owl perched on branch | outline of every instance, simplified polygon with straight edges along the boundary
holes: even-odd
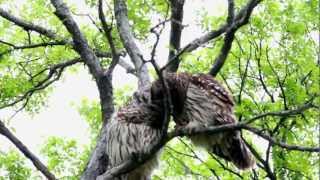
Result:
[[[131,157],[134,152],[135,154],[142,153],[148,153],[156,142],[161,138],[161,131],[163,114],[159,103],[152,103],[150,100],[150,90],[151,89],[135,93],[131,102],[127,105],[123,107],[112,117],[110,122],[107,125],[107,147],[106,152],[109,162],[108,169],[118,166]],[[117,178],[114,180],[149,180],[153,169],[157,166],[158,162],[158,154],[141,166],[132,171]]]
[[[192,75],[185,73],[181,73],[177,74],[169,74],[165,77],[168,83],[171,93],[174,110],[173,114],[175,122],[178,128],[182,128],[205,127],[236,123],[236,121],[233,110],[234,103],[228,92],[224,88],[223,86],[210,75],[202,74]],[[229,131],[210,135],[202,134],[190,136],[191,141],[197,146],[203,147],[210,152],[228,161],[232,162],[240,169],[246,169],[252,167],[254,164],[254,158],[243,141],[240,135],[240,131]],[[157,99],[162,96],[162,89],[159,81],[152,84],[152,98]]]
[[[107,124],[107,147],[106,152],[109,157],[109,169],[119,165],[131,157],[132,153],[148,153],[154,145],[161,137],[161,130],[164,118],[164,90],[161,82],[158,80],[152,84],[151,88],[136,93],[130,103],[118,111],[112,118],[111,122]],[[164,77],[167,83],[171,96],[171,100],[173,107],[172,115],[177,127],[182,128],[186,128],[216,126],[225,124],[236,123],[233,111],[234,104],[231,98],[225,89],[215,80],[209,75],[202,74],[196,75],[192,75],[185,73],[167,73]],[[190,136],[191,141],[196,145],[203,147],[222,158],[232,162],[240,169],[245,169],[251,167],[254,163],[253,157],[241,138],[239,131],[230,131],[212,135],[202,134]],[[141,166],[129,173],[120,176],[118,179],[125,180],[137,180],[150,179],[152,171],[157,165],[157,155]]]

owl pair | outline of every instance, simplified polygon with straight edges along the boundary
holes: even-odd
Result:
[[[109,158],[109,168],[119,165],[128,159],[134,153],[148,153],[153,146],[161,137],[161,132],[164,116],[164,87],[160,80],[156,80],[152,85],[150,89],[145,92],[136,93],[132,101],[127,105],[119,110],[107,125],[107,147],[106,152]],[[228,92],[211,76],[203,74],[193,75],[185,73],[169,73],[163,76],[169,90],[173,109],[172,115],[177,127],[190,129],[200,127],[208,127],[236,123],[236,121],[233,110],[234,103]],[[196,146],[200,146],[222,158],[233,163],[240,169],[246,169],[251,167],[254,163],[254,159],[241,137],[239,131],[228,131],[216,134],[202,134],[194,135],[189,137]],[[129,173],[120,176],[118,179],[125,180],[137,180],[150,179],[152,171],[157,165],[157,161],[159,152],[152,159]]]

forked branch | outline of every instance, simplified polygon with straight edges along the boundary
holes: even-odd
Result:
[[[135,67],[139,81],[139,89],[147,87],[150,83],[149,75],[148,74],[148,70],[142,59],[142,54],[136,43],[135,43],[131,28],[130,27],[128,18],[127,13],[127,6],[125,1],[123,0],[114,0],[114,9],[118,30],[122,43],[127,51]]]

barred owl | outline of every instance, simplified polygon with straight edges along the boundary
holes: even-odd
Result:
[[[109,159],[108,169],[119,165],[129,158],[134,153],[148,153],[156,142],[161,138],[161,132],[164,116],[164,108],[163,104],[164,92],[162,85],[158,79],[152,84],[151,88],[136,93],[130,103],[122,108],[112,117],[111,122],[107,124],[107,146],[106,153]],[[169,73],[164,76],[170,91],[173,108],[172,116],[178,128],[191,128],[201,126],[206,127],[234,123],[236,122],[233,111],[233,101],[223,87],[215,80],[211,76],[202,74],[192,76],[186,73],[173,74]],[[234,131],[211,135],[205,134],[190,136],[191,141],[196,145],[204,147],[209,151],[225,159],[234,163],[238,168],[243,169],[251,167],[254,161],[250,152],[247,148],[242,139],[239,131]],[[157,159],[160,151],[150,160],[141,166],[131,172],[124,174],[117,178],[120,180],[145,180],[150,179],[152,171],[157,165]]]
[[[205,127],[236,123],[235,116],[233,110],[234,102],[225,89],[212,76],[204,74],[192,75],[185,73],[178,74],[169,74],[166,76],[173,100],[174,111],[173,114],[176,125],[181,128]],[[226,160],[232,162],[240,169],[246,169],[252,167],[254,163],[254,159],[241,137],[239,131],[230,131],[211,135],[204,134],[196,135],[190,137],[191,141],[197,146],[203,147],[209,151]],[[159,82],[153,83],[152,92],[152,96],[156,99],[157,96],[162,96],[161,88]]]
[[[148,153],[155,142],[157,142],[161,136],[161,129],[162,125],[161,122],[163,118],[163,114],[159,105],[150,101],[150,89],[142,92],[135,93],[133,100],[127,105],[122,108],[112,117],[110,122],[107,125],[107,147],[106,152],[109,161],[108,165],[108,169],[115,167],[119,165],[130,158],[133,153]],[[158,153],[154,157],[144,164],[134,170],[115,179],[120,180],[146,180],[150,179],[152,171],[158,164]]]

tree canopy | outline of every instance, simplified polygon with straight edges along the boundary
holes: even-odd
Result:
[[[47,100],[55,90],[57,81],[85,66],[97,86],[100,101],[90,101],[85,99],[76,107],[90,128],[91,143],[83,147],[73,139],[64,139],[60,137],[50,137],[41,148],[41,155],[34,155],[14,134],[9,120],[0,116],[0,133],[10,140],[17,148],[6,152],[0,147],[0,179],[40,179],[44,176],[49,179],[93,179],[106,171],[107,162],[104,156],[105,144],[104,140],[105,128],[113,112],[130,100],[133,92],[141,90],[149,86],[152,80],[161,77],[164,72],[208,73],[214,76],[230,91],[236,103],[235,110],[239,123],[222,127],[217,126],[196,133],[212,133],[232,129],[242,129],[242,134],[255,157],[257,164],[252,170],[242,171],[212,154],[194,147],[186,137],[188,132],[174,130],[174,124],[170,123],[168,129],[168,138],[163,147],[160,165],[153,175],[152,179],[200,179],[319,179],[319,135],[320,98],[319,1],[315,0],[268,1],[256,0],[226,0],[208,4],[222,8],[200,6],[190,14],[191,9],[184,7],[204,2],[179,0],[86,0],[81,2],[68,0],[22,0],[0,0],[0,112],[9,109],[15,113],[25,112],[35,114],[46,110]],[[119,88],[114,88],[113,76],[122,76],[114,70],[116,66],[123,67],[128,75],[137,78],[137,84],[129,84]],[[198,37],[187,37],[184,33],[189,29],[197,29],[200,33]],[[211,8],[221,12],[210,12]],[[185,39],[191,39],[188,43]]]

